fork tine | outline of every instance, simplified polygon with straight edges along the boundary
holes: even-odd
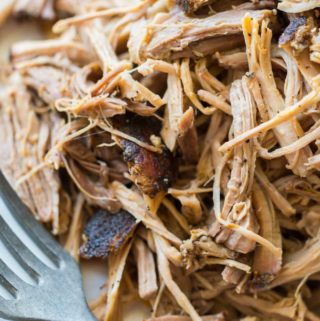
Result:
[[[1,225],[0,234],[0,239],[5,245],[9,251],[14,257],[22,266],[27,273],[38,283],[40,275],[37,271],[47,271],[48,267],[39,260],[22,242],[15,234],[11,229],[4,219],[0,215],[0,227]]]
[[[57,243],[45,229],[42,225],[38,223],[29,209],[25,206],[16,193],[12,188],[5,178],[2,172],[0,172],[0,197],[7,209],[15,218],[21,225],[29,236],[52,261],[58,268],[62,258],[69,261],[69,257],[65,251],[62,251],[60,247]]]
[[[6,265],[2,259],[0,259],[0,284],[15,298],[17,297],[17,293],[19,289],[22,289],[27,287],[28,285],[20,278]]]
[[[0,285],[7,291],[8,291],[11,296],[16,299],[17,297],[17,292],[18,292],[16,288],[1,274],[0,275]],[[3,299],[1,295],[0,296],[0,300]],[[4,273],[3,271],[2,273]]]

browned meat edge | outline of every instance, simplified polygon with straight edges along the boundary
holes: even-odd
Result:
[[[123,156],[128,165],[130,175],[135,183],[141,191],[151,197],[155,197],[158,192],[167,190],[174,178],[174,161],[173,156],[169,150],[164,146],[162,146],[162,153],[156,153],[145,149],[132,142],[125,139],[120,139],[120,144],[123,150]],[[154,118],[149,118],[129,114],[127,115],[114,117],[112,122],[114,127],[146,143],[151,144],[150,137],[153,135],[160,136],[160,123]]]
[[[98,258],[107,258],[110,252],[118,251],[121,247],[131,235],[136,225],[136,220],[131,214],[124,210],[120,210],[116,215],[104,210],[99,209],[92,217],[87,224],[84,230],[85,242],[80,249],[80,256],[85,259]]]

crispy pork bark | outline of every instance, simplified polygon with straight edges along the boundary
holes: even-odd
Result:
[[[80,249],[80,256],[85,259],[98,258],[108,258],[109,253],[118,251],[122,246],[131,236],[137,224],[135,218],[125,210],[120,210],[117,214],[112,214],[105,210],[100,209],[94,214],[85,227],[84,232],[85,242]]]
[[[169,150],[161,144],[161,141],[159,136],[160,126],[159,122],[154,118],[148,117],[148,118],[130,114],[125,116],[118,116],[113,118],[112,123],[115,128],[145,143],[152,144],[151,140],[155,139],[160,143],[161,151],[160,153],[150,151],[138,145],[131,141],[122,138],[118,138],[119,143],[123,151],[123,156],[128,165],[130,175],[135,183],[142,192],[152,198],[156,196],[160,192],[167,190],[174,178],[174,161],[173,156]]]

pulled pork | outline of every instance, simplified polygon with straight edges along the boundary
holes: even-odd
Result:
[[[0,103],[0,168],[38,220],[59,237],[62,244],[76,259],[103,260],[108,268],[108,281],[103,294],[89,306],[100,321],[122,320],[119,312],[128,300],[141,299],[150,309],[149,321],[205,321],[320,320],[317,302],[320,291],[320,148],[320,58],[319,1],[179,0],[107,0],[103,1],[79,0],[6,0],[0,6],[0,23],[8,18],[27,17],[45,31],[52,26],[53,33],[44,32],[48,39],[18,41],[9,48],[10,60],[1,70]]]

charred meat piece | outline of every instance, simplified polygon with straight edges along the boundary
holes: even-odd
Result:
[[[164,146],[161,146],[161,153],[152,152],[128,140],[119,137],[119,143],[123,151],[123,155],[124,159],[127,163],[131,177],[140,190],[145,194],[151,197],[155,197],[160,191],[165,191],[170,185],[174,178],[174,161],[173,156],[169,150]],[[141,141],[152,145],[151,141],[152,137],[160,140],[159,132],[161,127],[159,122],[154,118],[148,117],[148,118],[136,115],[131,115],[129,114],[125,116],[118,116],[113,118],[112,123],[115,128]]]
[[[194,12],[198,10],[201,7],[205,5],[207,5],[213,2],[215,0],[177,0],[176,2],[185,12],[189,14]]]
[[[80,256],[85,259],[98,258],[107,258],[110,252],[118,251],[121,247],[131,235],[137,223],[135,219],[131,214],[124,210],[120,210],[117,214],[112,214],[105,210],[100,209],[92,217],[87,224],[84,230],[85,242],[80,249]]]

